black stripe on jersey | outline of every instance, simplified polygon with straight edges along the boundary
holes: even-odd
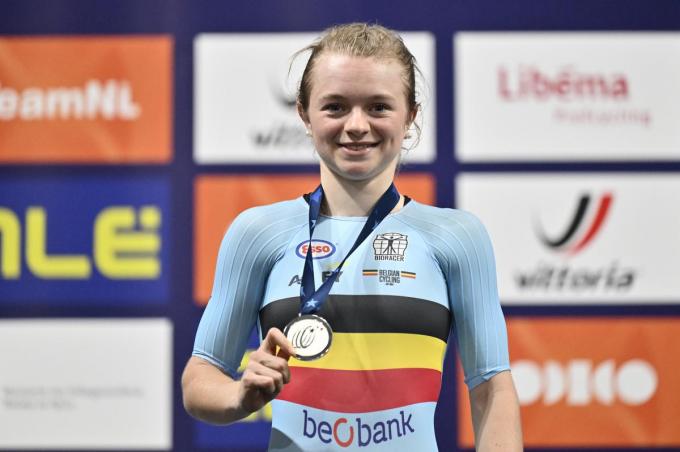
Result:
[[[376,295],[330,295],[318,314],[327,320],[334,332],[353,333],[403,333],[429,335],[447,342],[451,320],[450,310],[439,304],[431,301],[407,297]],[[283,331],[284,327],[299,313],[300,300],[297,296],[272,302],[260,310],[259,316],[263,335],[272,327],[276,327]]]

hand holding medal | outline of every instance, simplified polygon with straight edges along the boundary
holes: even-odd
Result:
[[[276,328],[271,328],[257,350],[251,353],[245,370],[241,379],[241,393],[239,397],[241,409],[248,413],[257,411],[278,395],[283,388],[290,380],[290,371],[288,367],[288,358],[294,354],[293,348],[282,332]]]
[[[346,256],[316,291],[315,287],[313,261],[311,251],[311,243],[313,232],[318,220],[324,193],[321,184],[311,195],[309,201],[309,244],[306,255],[300,291],[301,306],[299,315],[285,327],[284,333],[295,349],[295,357],[300,360],[309,361],[321,358],[329,351],[332,341],[332,330],[330,325],[323,317],[316,315],[321,309],[328,297],[332,286],[336,280],[346,260],[377,227],[399,202],[400,195],[392,183],[378,201],[368,217],[354,244]]]

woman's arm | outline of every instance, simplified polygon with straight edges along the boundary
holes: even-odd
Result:
[[[523,451],[519,406],[517,395],[510,371],[505,371],[495,375],[489,380],[478,385],[470,391],[472,418],[475,436],[476,451]]]
[[[290,372],[288,366],[288,358],[294,354],[293,347],[280,330],[272,327],[258,349],[250,354],[249,362],[240,380],[234,380],[208,361],[194,356],[189,359],[182,376],[183,403],[187,412],[197,419],[213,424],[227,424],[241,419],[258,410],[278,395],[284,385],[290,381]]]

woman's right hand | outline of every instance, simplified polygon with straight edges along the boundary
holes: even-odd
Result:
[[[286,384],[290,381],[290,372],[288,364],[288,359],[296,354],[290,342],[278,328],[271,328],[257,350],[250,353],[248,363],[240,380],[239,395],[240,407],[244,412],[252,413],[259,410],[278,395]]]

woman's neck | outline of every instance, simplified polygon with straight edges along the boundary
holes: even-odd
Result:
[[[321,182],[324,188],[324,203],[322,207],[322,213],[331,216],[350,216],[363,217],[368,216],[374,207],[378,200],[389,187],[393,180],[382,181],[377,178],[367,181],[349,181],[340,179],[331,175],[324,177],[324,172],[321,173]],[[393,213],[403,207],[403,197],[400,197],[399,204],[393,209]]]

